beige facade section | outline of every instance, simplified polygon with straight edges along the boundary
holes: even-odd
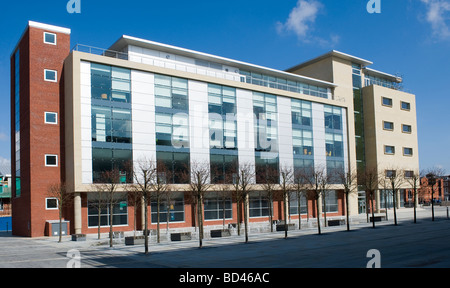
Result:
[[[366,158],[366,164],[368,168],[377,169],[381,174],[385,174],[385,170],[402,170],[419,172],[419,155],[415,96],[408,93],[375,85],[373,85],[363,88],[364,118]],[[404,148],[412,149],[412,155],[404,155]],[[388,102],[392,101],[392,105],[383,104],[383,97]],[[409,109],[402,109],[402,102],[407,104]],[[394,153],[390,153],[390,147],[394,148]],[[405,189],[410,184],[406,183]],[[405,132],[403,125],[407,128]]]

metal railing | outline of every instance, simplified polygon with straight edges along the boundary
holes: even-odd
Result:
[[[120,52],[106,49],[89,46],[80,44],[76,44],[72,51],[77,51],[91,54],[109,57],[118,59],[127,60],[128,60],[128,53]]]

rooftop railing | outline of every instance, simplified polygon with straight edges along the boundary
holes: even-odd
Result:
[[[98,48],[90,46],[79,44],[77,44],[72,50],[91,54],[109,57],[118,59],[127,60],[128,60],[128,53],[120,52],[106,49]]]

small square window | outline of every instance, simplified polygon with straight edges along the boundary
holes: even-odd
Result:
[[[46,198],[46,210],[54,210],[58,209],[58,202],[57,198]]]
[[[390,131],[394,130],[394,123],[392,122],[385,121],[383,122],[384,124],[384,130],[392,130]]]
[[[53,82],[57,82],[57,71],[53,70],[51,70],[45,69],[44,73],[45,81]]]
[[[58,120],[57,122],[57,113],[49,112],[45,112],[45,123],[48,124],[57,124]]]
[[[393,107],[392,106],[392,99],[384,97],[382,97],[382,102],[383,106]]]
[[[49,44],[56,45],[57,41],[57,37],[56,34],[52,33],[44,32],[44,43]]]
[[[58,159],[57,155],[45,155],[45,166],[50,167],[57,167],[58,165]]]
[[[403,148],[403,155],[406,156],[413,156],[413,149],[411,148]]]
[[[410,179],[414,177],[415,175],[414,176],[414,171],[405,171],[405,173],[404,177],[408,179]]]
[[[386,144],[385,149],[385,154],[389,154],[391,155],[395,154],[395,147],[393,146],[387,146]]]
[[[404,102],[402,100],[401,105],[401,109],[403,110],[410,111],[410,103]]]
[[[402,132],[405,133],[412,133],[412,130],[411,125],[408,125],[402,124]]]
[[[396,177],[396,171],[394,170],[386,170],[385,173],[386,178]]]

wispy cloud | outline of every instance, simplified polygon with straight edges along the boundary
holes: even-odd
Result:
[[[427,8],[426,13],[426,21],[430,23],[433,31],[433,35],[437,38],[443,40],[450,39],[450,30],[449,25],[450,25],[449,21],[450,17],[450,0],[421,0],[421,2],[425,4]]]
[[[0,141],[4,141],[9,140],[9,137],[7,136],[8,135],[2,132],[0,132]]]
[[[290,13],[288,19],[284,23],[280,22],[277,22],[277,30],[280,35],[284,33],[289,32],[296,34],[297,38],[302,42],[307,43],[316,43],[321,46],[325,46],[336,45],[339,41],[339,36],[335,35],[330,36],[330,40],[322,37],[316,36],[311,33],[314,28],[315,23],[318,15],[324,8],[323,4],[316,0],[298,0],[296,7],[294,7]]]
[[[10,166],[11,165],[11,161],[9,159],[3,158],[1,155],[0,158],[0,167],[6,166]]]

